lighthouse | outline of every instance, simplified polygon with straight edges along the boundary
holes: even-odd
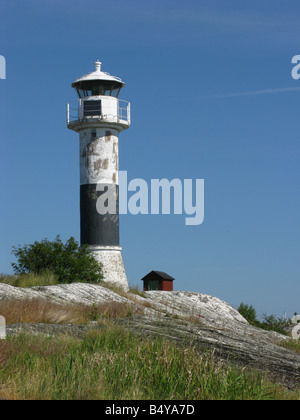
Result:
[[[80,152],[80,225],[81,245],[87,244],[92,255],[102,266],[103,280],[108,283],[119,286],[128,291],[128,284],[122,258],[119,237],[119,182],[118,178],[119,164],[119,133],[130,127],[130,103],[119,98],[119,94],[125,83],[121,79],[101,70],[101,63],[98,59],[95,63],[95,70],[77,79],[72,83],[72,87],[76,89],[78,99],[67,104],[67,127],[79,134]],[[107,211],[99,211],[99,201],[109,192],[116,206],[107,206]]]

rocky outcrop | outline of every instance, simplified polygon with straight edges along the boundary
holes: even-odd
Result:
[[[98,304],[109,301],[126,302],[128,299],[119,295],[111,290],[101,286],[97,285],[82,283],[74,283],[70,284],[66,284],[51,286],[43,286],[28,288],[23,288],[15,287],[5,284],[0,284],[0,300],[16,298],[17,299],[30,299],[39,298],[48,299],[57,303],[78,303],[91,304],[95,303]]]
[[[38,298],[47,299],[63,305],[75,303],[81,303],[90,305],[111,302],[123,302],[143,308],[143,315],[116,321],[140,335],[161,335],[179,343],[188,342],[200,347],[204,350],[213,350],[216,356],[228,363],[233,362],[242,366],[253,367],[266,372],[277,382],[285,385],[290,388],[296,388],[300,386],[300,355],[277,345],[281,341],[288,340],[289,337],[273,332],[265,331],[252,326],[232,307],[222,300],[205,294],[179,291],[169,292],[153,291],[145,293],[145,297],[128,293],[119,294],[102,286],[89,284],[75,283],[75,284],[38,287],[26,289],[17,288],[4,284],[0,284],[0,300],[15,299],[29,299]],[[55,334],[65,332],[81,336],[90,328],[102,328],[96,324],[86,326],[74,325],[21,324],[7,326],[7,336],[26,330],[35,333]]]
[[[228,323],[237,322],[244,324],[248,324],[246,320],[233,308],[225,302],[215,297],[199,293],[185,292],[181,291],[167,292],[157,291],[145,292],[145,297],[128,293],[119,294],[103,286],[84,283],[73,283],[50,286],[44,286],[28,288],[21,288],[15,287],[5,284],[0,284],[0,301],[4,299],[31,299],[38,298],[47,299],[62,304],[68,303],[99,304],[110,301],[129,303],[135,302],[144,307],[147,314],[160,317],[167,314],[171,316],[184,318],[191,317],[198,318],[207,324],[214,326],[217,324],[223,326]]]

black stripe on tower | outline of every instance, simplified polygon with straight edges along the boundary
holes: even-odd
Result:
[[[99,214],[97,210],[97,199],[107,191],[97,191],[97,184],[80,185],[80,213],[81,235],[81,245],[86,244],[90,245],[111,246],[119,246],[119,185],[112,184],[116,189],[116,214],[110,214],[108,213],[104,215]]]

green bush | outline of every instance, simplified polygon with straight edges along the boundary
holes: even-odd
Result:
[[[259,321],[257,318],[256,312],[253,306],[241,303],[237,309],[240,314],[252,325],[265,330],[274,331],[283,334],[287,335],[287,330],[288,332],[291,320],[287,320],[271,315],[267,316],[265,313],[263,316],[263,321]]]
[[[282,318],[277,317],[273,315],[269,315],[264,314],[263,317],[263,321],[260,323],[259,327],[266,330],[275,331],[282,334],[287,335],[287,331],[288,331],[291,324],[291,320],[286,320]]]
[[[16,274],[24,274],[33,273],[38,275],[47,272],[53,272],[57,277],[58,283],[84,282],[99,283],[102,279],[101,268],[94,258],[89,252],[87,246],[80,247],[75,239],[71,237],[64,244],[58,235],[54,241],[50,241],[47,239],[29,245],[14,247],[12,253],[16,258],[17,262],[12,264],[13,269]]]
[[[238,308],[238,312],[250,323],[252,323],[256,321],[256,312],[253,306],[242,303],[241,303],[239,307]]]

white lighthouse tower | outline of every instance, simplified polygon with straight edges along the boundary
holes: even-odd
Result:
[[[101,63],[98,59],[95,63],[95,71],[83,76],[72,83],[72,87],[76,89],[79,99],[67,104],[67,127],[79,133],[80,145],[80,209],[81,245],[87,244],[95,259],[102,264],[104,281],[113,284],[120,286],[128,291],[128,284],[124,268],[119,240],[119,206],[118,173],[119,167],[118,144],[119,133],[130,126],[130,103],[119,99],[119,93],[124,84],[122,80],[105,72],[101,71]],[[116,200],[115,212],[99,213],[97,203],[99,197],[110,189],[114,192]]]

